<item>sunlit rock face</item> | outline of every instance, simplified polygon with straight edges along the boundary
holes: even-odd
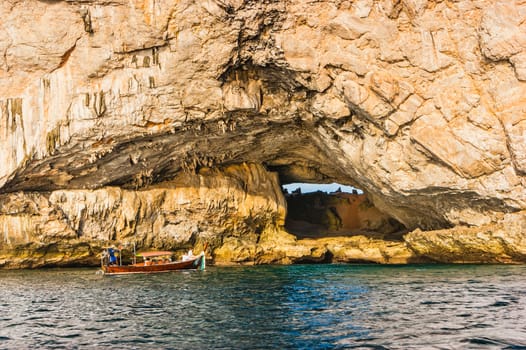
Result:
[[[429,229],[498,227],[503,236],[509,233],[504,219],[512,214],[521,223],[526,205],[526,4],[522,1],[413,1],[371,0],[310,2],[297,0],[272,2],[233,0],[221,1],[158,0],[72,1],[3,0],[0,4],[0,182],[1,214],[33,212],[24,216],[45,221],[39,225],[39,239],[63,234],[68,240],[80,236],[76,221],[65,226],[57,198],[73,203],[84,196],[95,203],[148,193],[182,176],[197,176],[205,169],[220,169],[245,162],[279,173],[280,181],[337,182],[363,188],[375,207],[426,239]],[[256,261],[256,253],[248,251],[246,259],[230,252],[244,245],[234,240],[223,241],[222,225],[211,225],[218,261]],[[10,236],[28,243],[32,225],[23,219],[18,224],[4,223],[2,247],[9,247]],[[113,226],[118,235],[96,232],[97,212],[87,211],[95,237],[115,238],[131,233],[123,226]],[[439,256],[413,243],[407,257],[416,252],[437,260]],[[291,253],[283,252],[259,262],[286,261]],[[164,245],[161,231],[151,231],[151,244]],[[226,193],[215,193],[216,200],[230,200]],[[517,225],[513,233],[526,234],[524,225]],[[117,216],[120,207],[103,207]],[[264,189],[259,189],[260,196],[274,198]],[[447,233],[456,238],[460,232],[452,229]],[[244,231],[259,237],[261,230]],[[187,226],[179,226],[180,232],[192,231]],[[84,246],[85,256],[91,256],[90,247]]]
[[[197,174],[183,174],[164,184],[151,186],[146,190],[127,190],[116,187],[105,187],[95,190],[58,190],[48,193],[17,193],[0,196],[0,227],[4,232],[0,249],[0,267],[33,267],[50,265],[97,264],[99,254],[104,246],[115,244],[125,249],[129,257],[135,243],[137,249],[149,248],[183,250],[195,247],[202,249],[205,244],[218,248],[225,242],[234,242],[238,245],[255,246],[262,234],[267,235],[279,232],[284,223],[286,206],[276,174],[269,174],[261,166],[245,164],[227,167],[221,170],[203,169]]]

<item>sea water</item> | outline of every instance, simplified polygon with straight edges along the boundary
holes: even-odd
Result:
[[[59,269],[20,271],[0,271],[0,349],[54,348],[77,349],[341,349],[349,348],[368,349],[526,349],[526,266],[470,265],[420,265],[398,266],[356,265],[296,265],[292,266],[263,266],[230,268],[208,267],[206,271],[177,272],[161,274],[112,277],[97,275],[95,269]]]

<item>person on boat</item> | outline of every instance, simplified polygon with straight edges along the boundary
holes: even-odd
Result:
[[[194,257],[192,249],[190,249],[187,253],[183,255],[182,259],[183,261],[187,261],[193,259]]]
[[[116,258],[114,249],[111,247],[109,248],[108,249],[109,261],[109,265],[116,265],[117,262],[117,258]]]

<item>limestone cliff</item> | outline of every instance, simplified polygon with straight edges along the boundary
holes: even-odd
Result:
[[[276,231],[284,224],[286,206],[277,179],[259,166],[245,165],[231,166],[221,170],[203,169],[196,175],[182,175],[160,185],[152,185],[146,190],[124,190],[117,187],[105,187],[94,191],[76,190],[57,190],[49,193],[39,192],[3,195],[0,210],[0,226],[4,231],[4,240],[0,254],[0,266],[10,267],[17,266],[28,267],[49,265],[98,264],[98,253],[108,244],[117,244],[131,251],[134,243],[140,248],[148,247],[186,250],[194,246],[202,248],[205,242],[214,247],[222,246],[227,242],[236,242],[237,246],[256,245],[261,234]]]
[[[356,0],[352,1],[158,0],[64,0],[60,1],[4,0],[0,4],[0,231],[4,264],[25,266],[94,261],[98,242],[140,236],[145,246],[181,248],[212,240],[212,254],[218,262],[292,262],[304,259],[384,262],[421,260],[526,262],[524,237],[526,230],[526,2],[517,0]],[[412,231],[401,241],[392,242],[370,237],[343,237],[341,242],[298,240],[282,231],[286,209],[274,171],[282,181],[337,182],[362,188],[376,208]],[[176,200],[185,187],[193,193],[184,206]],[[54,260],[40,257],[56,253],[63,256]]]
[[[314,237],[355,235],[365,232],[369,235],[379,234],[384,235],[400,234],[404,227],[386,214],[379,211],[368,199],[366,194],[356,194],[340,192],[327,194],[321,191],[311,193],[287,195],[287,210],[286,229],[298,237]]]

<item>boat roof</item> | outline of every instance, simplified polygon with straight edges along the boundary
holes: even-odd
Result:
[[[170,251],[150,251],[148,252],[142,252],[137,254],[137,256],[148,257],[153,257],[162,256],[171,255],[174,253]]]

